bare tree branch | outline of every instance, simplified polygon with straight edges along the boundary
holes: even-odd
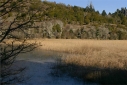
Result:
[[[0,3],[0,30],[2,35],[0,35],[0,62],[1,60],[0,67],[1,65],[0,72],[1,73],[0,80],[1,80],[0,84],[8,84],[13,81],[21,81],[17,78],[16,74],[17,74],[23,71],[26,68],[20,68],[16,70],[15,69],[11,69],[14,62],[17,56],[22,53],[26,53],[31,51],[38,47],[39,46],[36,42],[32,43],[28,43],[25,39],[17,38],[15,37],[19,37],[17,35],[13,35],[13,33],[19,31],[20,33],[21,31],[23,35],[29,35],[24,31],[30,28],[32,28],[33,24],[33,22],[37,20],[40,17],[35,15],[39,13],[39,7],[38,9],[34,6],[32,9],[31,7],[37,3],[36,0],[1,0]],[[12,15],[9,14],[12,13]],[[8,42],[10,43],[7,43]]]

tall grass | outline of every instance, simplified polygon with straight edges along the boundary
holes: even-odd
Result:
[[[77,77],[82,79],[86,81],[89,81],[99,83],[103,85],[104,84],[108,85],[109,84],[127,84],[127,41],[125,40],[119,41],[121,40],[77,40],[69,40],[71,39],[66,40],[62,39],[58,40],[52,39],[50,40],[47,39],[43,40],[38,41],[41,42],[42,46],[41,49],[46,50],[54,51],[59,53],[63,53],[66,54],[62,56],[60,60],[58,60],[58,63],[54,68],[60,71],[62,74],[65,73],[73,77]]]
[[[127,41],[111,40],[113,41],[105,40],[67,40],[61,39],[63,40],[44,40],[40,43],[42,44],[42,49],[46,50],[50,50],[52,51],[68,53],[68,54],[62,57],[62,60],[66,63],[74,63],[79,65],[88,66],[96,66],[102,68],[113,68],[126,69],[127,61]]]

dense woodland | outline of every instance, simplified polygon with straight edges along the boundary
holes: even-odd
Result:
[[[126,19],[127,13],[127,9],[125,8],[117,9],[116,12],[107,14],[105,10],[102,11],[102,13],[99,13],[99,11],[95,11],[94,7],[91,2],[86,8],[82,8],[77,6],[73,6],[67,5],[67,6],[61,3],[59,4],[54,3],[56,2],[51,3],[53,2],[42,2],[46,5],[49,6],[44,13],[44,17],[45,16],[51,19],[59,19],[63,21],[64,23],[69,24],[76,24],[83,25],[95,23],[96,25],[96,23],[100,24],[105,23],[113,24],[126,25],[127,23],[127,17]]]
[[[29,5],[27,6],[32,10],[36,8],[38,10],[39,8],[39,11],[35,13],[36,14],[32,17],[40,17],[33,21],[34,26],[29,28],[30,29],[25,30],[27,36],[23,33],[18,30],[17,32],[13,33],[9,36],[7,37],[14,37],[14,36],[18,38],[18,37],[27,38],[55,38],[74,39],[80,38],[83,39],[118,39],[120,40],[127,39],[127,9],[124,7],[120,9],[117,9],[116,7],[116,11],[113,13],[106,13],[106,11],[104,9],[101,14],[99,11],[96,11],[93,4],[91,3],[87,6],[84,8],[76,6],[66,5],[62,3],[51,2],[45,1],[36,0],[32,0],[33,2],[33,3],[30,7]],[[4,18],[8,17],[6,25],[9,21],[14,15],[17,10],[14,11],[9,13],[8,16],[0,17],[0,19],[4,19]],[[22,13],[21,18],[25,16],[27,15]],[[16,4],[17,3],[12,3],[12,5]],[[30,2],[26,3],[27,4]]]

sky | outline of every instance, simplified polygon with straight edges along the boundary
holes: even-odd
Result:
[[[63,3],[67,5],[69,4],[70,5],[75,6],[73,5],[77,6],[84,7],[84,8],[90,4],[92,2],[93,5],[96,11],[98,10],[101,14],[104,9],[108,14],[110,12],[111,13],[115,12],[117,9],[121,9],[121,7],[126,7],[127,9],[127,0],[46,0],[49,1],[54,2],[55,1],[57,3]]]

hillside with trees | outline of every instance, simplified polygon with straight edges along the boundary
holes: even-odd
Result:
[[[30,7],[30,11],[36,7],[37,11],[39,8],[39,12],[34,14],[36,15],[33,17],[39,17],[39,18],[33,21],[34,26],[33,27],[26,30],[25,31],[27,34],[27,36],[20,33],[20,31],[13,33],[13,36],[16,36],[24,38],[28,37],[29,34],[29,38],[57,38],[74,39],[78,38],[85,39],[118,39],[120,40],[127,39],[127,9],[125,8],[117,9],[116,7],[116,11],[113,13],[106,13],[106,11],[104,9],[101,14],[99,11],[95,11],[95,9],[91,2],[89,5],[84,8],[76,6],[66,5],[62,3],[50,2],[46,1],[42,1],[38,0],[39,1],[34,0],[34,4],[31,6]],[[8,17],[13,17],[14,13],[13,11],[13,13],[9,13]],[[25,14],[22,14],[22,16],[25,16]],[[41,3],[35,3],[38,2],[38,1]],[[2,17],[0,18],[4,18],[6,17]]]

